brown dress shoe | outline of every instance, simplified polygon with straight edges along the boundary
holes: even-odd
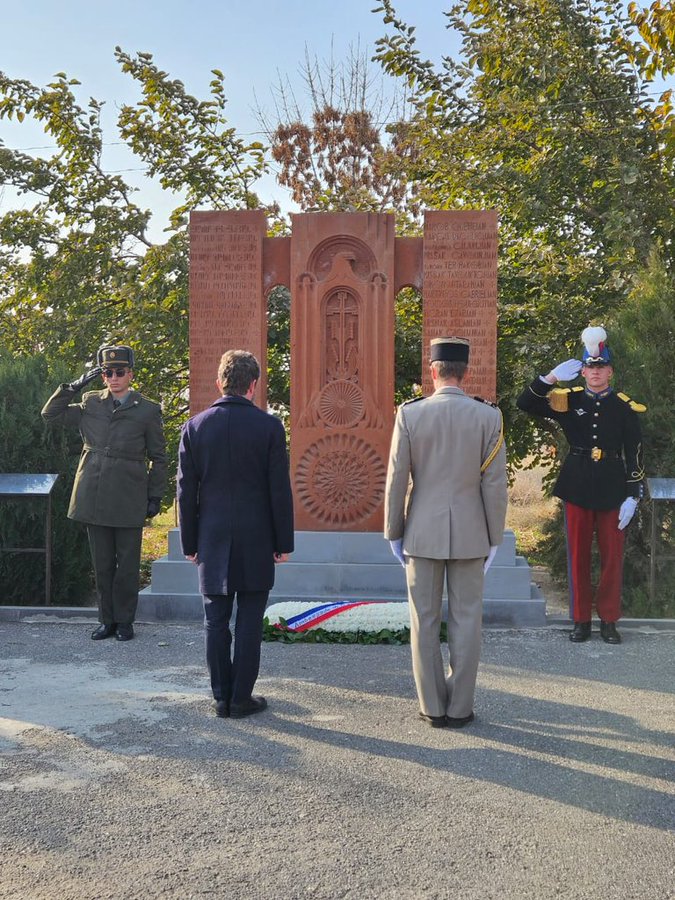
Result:
[[[601,638],[607,643],[612,644],[620,644],[622,640],[620,635],[616,628],[615,622],[605,622],[601,620],[600,629]]]
[[[583,642],[589,640],[591,637],[591,621],[586,622],[575,622],[573,629],[569,636],[570,641],[575,642]]]

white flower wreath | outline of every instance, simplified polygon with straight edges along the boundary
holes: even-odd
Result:
[[[408,602],[371,602],[366,604],[342,610],[336,615],[313,622],[305,630],[312,630],[319,628],[334,632],[378,632],[385,629],[398,631],[411,627]],[[265,611],[270,624],[278,624],[282,618],[287,622],[294,617],[311,611],[325,605],[319,601],[313,602],[288,601],[273,604]]]

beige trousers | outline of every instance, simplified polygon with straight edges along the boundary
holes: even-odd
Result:
[[[411,642],[413,673],[422,713],[434,716],[464,717],[472,712],[480,652],[482,615],[483,571],[484,559],[440,560],[409,556],[406,567],[411,623]],[[448,635],[449,667],[447,675],[444,670],[439,634],[442,616],[442,597],[444,580],[448,583]]]

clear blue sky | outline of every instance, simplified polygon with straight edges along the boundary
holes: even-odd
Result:
[[[129,52],[151,51],[158,66],[185,83],[188,92],[206,98],[211,69],[218,68],[225,74],[229,122],[241,133],[252,133],[260,128],[253,111],[256,95],[261,105],[271,108],[271,87],[287,76],[303,97],[299,74],[306,48],[322,61],[330,56],[332,41],[334,59],[346,55],[357,42],[372,55],[376,39],[385,32],[381,14],[371,12],[378,0],[182,0],[145,0],[117,0],[113,3],[81,0],[34,0],[4,4],[0,26],[0,69],[13,78],[23,78],[42,86],[59,70],[83,82],[79,99],[84,105],[90,95],[107,102],[106,138],[110,143],[118,138],[108,123],[114,122],[116,105],[138,99],[132,80],[120,72],[113,54],[116,45]],[[397,0],[397,13],[416,28],[421,52],[435,60],[451,52],[457,41],[446,29],[443,11],[449,8],[448,0]],[[27,148],[48,143],[38,130],[0,124],[0,137],[8,147]],[[133,172],[125,172],[126,179],[143,187],[138,199],[161,216],[174,204]],[[104,166],[112,171],[139,164],[119,148],[106,146]],[[268,178],[259,190],[265,200],[275,199],[288,208],[286,193]],[[17,200],[0,194],[0,213]]]

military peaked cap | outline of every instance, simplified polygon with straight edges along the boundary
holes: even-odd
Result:
[[[461,362],[468,363],[469,357],[469,342],[463,338],[455,337],[443,337],[431,339],[431,347],[430,358],[431,362],[438,361]]]
[[[117,345],[113,346],[107,346],[102,348],[98,351],[97,358],[98,365],[102,367],[125,367],[134,368],[134,354],[131,347],[124,345]]]

